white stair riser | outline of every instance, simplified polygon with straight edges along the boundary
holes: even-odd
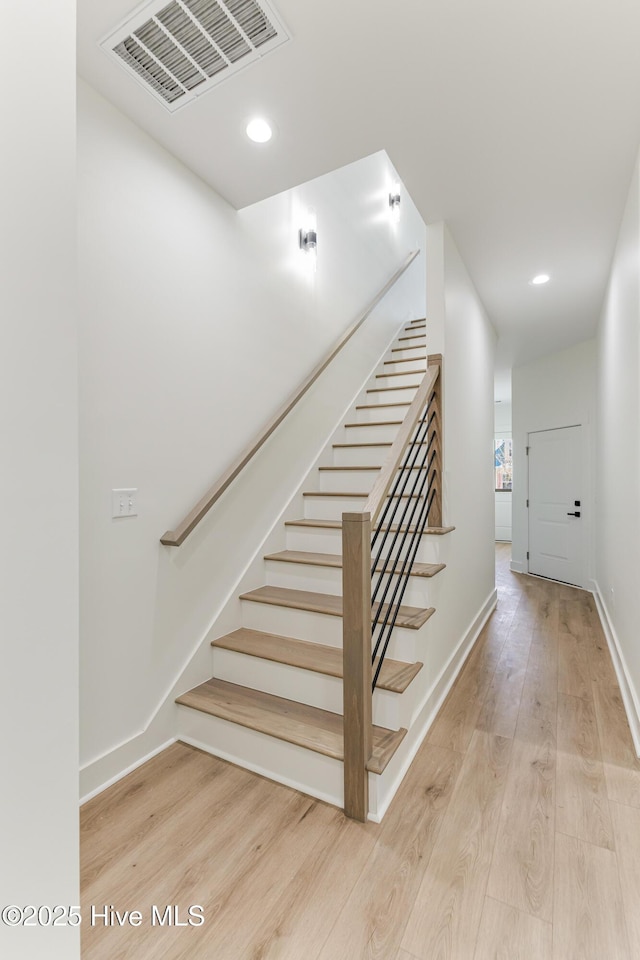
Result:
[[[306,496],[305,501],[305,518],[312,519],[322,519],[341,520],[343,512],[353,512],[358,513],[362,512],[366,503],[366,497],[336,497]],[[416,515],[420,508],[422,501],[420,501],[417,508]],[[405,505],[404,498],[401,505]]]
[[[387,360],[402,360],[419,358],[423,359],[426,355],[426,351],[424,343],[423,343],[416,347],[407,349],[406,344],[404,347],[400,344],[396,345],[400,348],[395,352],[391,351],[384,359]]]
[[[338,491],[369,492],[372,488],[379,475],[380,470],[321,470],[318,472],[319,478],[319,489],[323,491]]]
[[[249,628],[289,637],[338,647],[342,647],[342,618],[313,612],[248,601],[242,601],[242,625]],[[423,660],[426,641],[425,627],[421,631],[405,628],[395,628],[388,652],[390,658],[408,662]],[[420,649],[424,650],[421,657],[419,653]]]
[[[403,374],[395,376],[376,376],[374,386],[377,387],[394,387],[413,386],[421,381],[424,375],[426,368],[423,366],[422,370],[418,369],[405,371],[400,370],[388,371],[383,371],[386,373]]]
[[[373,388],[376,392],[366,392],[366,404],[378,404],[382,405],[392,403],[411,402],[419,385],[415,377],[414,382],[410,388],[398,389]]]
[[[304,499],[304,517],[308,519],[327,519],[340,520],[344,512],[352,512],[357,513],[362,512],[367,499],[360,497],[334,497],[308,496]]]
[[[206,714],[182,705],[178,705],[178,739],[184,739],[215,755],[260,773],[274,780],[294,786],[306,793],[326,800],[339,806],[343,804],[343,781],[344,771],[342,762],[248,728]]]
[[[440,574],[433,578],[410,577],[402,600],[402,605],[420,608],[434,607],[438,609],[439,590],[442,580],[438,580]],[[390,602],[398,580],[394,578],[386,595],[386,601]],[[386,588],[386,583],[382,584],[378,595],[381,599]],[[372,590],[376,588],[378,579],[376,576],[372,581]]]
[[[367,425],[372,418],[365,419],[363,415],[362,420],[358,419],[358,425],[349,427],[344,429],[344,442],[349,443],[387,441],[393,442],[399,428],[397,424]],[[396,419],[402,419],[402,415],[406,414],[406,409],[400,408],[402,412],[399,418],[396,414]],[[359,413],[365,414],[366,410]]]
[[[286,548],[292,550],[301,550],[315,552],[333,553],[340,554],[342,547],[342,536],[341,529],[309,528],[308,527],[288,526],[286,530]]]
[[[391,422],[394,424],[392,428],[393,432],[389,438],[393,440],[399,428],[398,424],[404,419],[411,403],[403,401],[401,406],[387,406],[376,403],[362,406],[355,411],[355,416],[354,420],[349,422],[362,423],[368,423]],[[346,430],[347,436],[349,438],[352,430],[357,428],[351,427]],[[375,434],[372,439],[380,439]],[[371,404],[368,399],[365,404]],[[371,426],[371,430],[376,429]]]
[[[376,373],[394,372],[393,370],[427,370],[427,358],[424,350],[414,350],[412,356],[402,359],[402,356],[398,361],[398,354],[394,353],[393,355],[387,354],[381,365],[382,369],[376,370]]]
[[[380,466],[384,464],[392,447],[381,445],[380,446],[364,447],[335,447],[333,450],[333,464],[336,466],[362,466],[371,465]]]
[[[417,377],[423,377],[427,371],[427,360],[410,360],[394,360],[389,364],[386,360],[384,367],[377,373],[412,373]]]
[[[442,538],[434,536],[424,535],[421,540],[416,553],[415,561],[421,563],[434,563],[447,562],[443,557],[442,545],[441,542]],[[385,551],[387,550],[394,534],[390,533],[389,538],[385,543]],[[374,548],[374,552],[376,551],[378,544]]]
[[[266,583],[270,585],[329,594],[339,597],[342,593],[342,572],[341,568],[277,561],[265,560],[265,571]]]
[[[287,527],[286,549],[340,554],[342,549],[342,534],[341,529],[329,530],[321,528]],[[447,562],[448,546],[446,537],[423,535],[416,556],[416,562],[430,563]]]
[[[326,593],[338,596],[342,595],[342,569],[308,564],[303,564],[275,561],[266,561],[266,578],[269,585]],[[404,595],[403,604],[420,607],[436,606],[433,597],[435,590],[434,578],[422,578],[410,577]],[[377,574],[372,583],[376,584],[378,578]],[[391,589],[395,589],[395,581]]]
[[[214,647],[213,652],[213,672],[215,677],[269,694],[302,703],[339,714],[343,714],[343,692],[341,679],[307,670]],[[373,723],[392,729],[398,729],[400,725],[400,701],[403,695],[377,689],[373,699]]]

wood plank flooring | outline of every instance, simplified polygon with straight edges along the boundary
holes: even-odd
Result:
[[[353,823],[338,810],[178,743],[82,807],[83,912],[88,919],[90,905],[142,912],[140,927],[83,924],[83,960],[442,960],[634,960],[640,956],[640,765],[634,753],[618,687],[591,595],[566,586],[510,573],[508,545],[497,547],[498,607],[483,631],[381,825]],[[202,905],[205,919],[203,926],[157,926],[150,923],[151,907],[177,904],[184,924],[189,906]]]

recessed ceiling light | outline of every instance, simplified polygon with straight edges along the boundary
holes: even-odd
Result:
[[[545,284],[550,281],[550,276],[546,274],[539,274],[530,281],[530,285],[540,285]]]
[[[247,136],[253,141],[257,143],[263,143],[267,142],[271,139],[273,131],[269,123],[265,120],[261,118],[255,118],[248,123],[246,129]]]

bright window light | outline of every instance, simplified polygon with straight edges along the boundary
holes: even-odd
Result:
[[[531,285],[540,285],[545,284],[550,281],[550,276],[546,274],[539,274],[533,278],[530,282]]]
[[[249,122],[246,128],[247,136],[253,141],[259,143],[264,143],[269,141],[272,136],[272,129],[269,123],[265,120],[261,118],[255,118]]]

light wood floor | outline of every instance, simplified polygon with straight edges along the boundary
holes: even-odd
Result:
[[[635,757],[616,679],[591,595],[565,586],[509,573],[509,546],[497,547],[498,605],[381,825],[353,823],[337,810],[178,743],[86,805],[82,810],[83,960],[285,960],[494,960],[635,960],[640,957],[640,763]],[[201,927],[153,927],[148,920],[152,905],[178,904],[183,922],[190,905],[202,904],[206,920]],[[138,928],[89,927],[89,904],[141,911],[144,921]]]

